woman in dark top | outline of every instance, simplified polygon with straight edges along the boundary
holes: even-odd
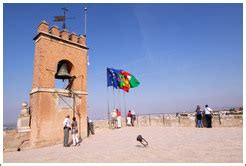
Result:
[[[197,126],[198,128],[202,128],[203,127],[202,122],[202,112],[200,106],[198,105],[196,109],[196,114],[197,122]]]

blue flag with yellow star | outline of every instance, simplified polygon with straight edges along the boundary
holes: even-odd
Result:
[[[107,68],[107,84],[108,88],[110,86],[112,86],[117,89],[118,88],[120,77],[119,79],[119,74],[122,70],[115,69],[111,68]]]

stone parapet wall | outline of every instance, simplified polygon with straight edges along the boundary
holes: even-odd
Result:
[[[18,131],[16,129],[13,129],[9,130],[4,130],[3,133],[3,151],[18,151],[19,148],[19,150],[28,149],[30,146],[30,132],[25,133],[21,132],[23,133],[16,132]]]
[[[195,113],[194,115],[193,113],[186,116],[179,116],[175,114],[168,114],[150,115],[152,114],[146,115],[137,115],[137,117],[135,123],[136,126],[154,126],[175,127],[196,127],[196,123]],[[217,114],[215,113],[212,119],[212,126],[215,127],[243,127],[243,114],[237,114],[233,115],[221,114],[223,113]],[[109,128],[108,120],[95,120],[94,123],[95,130],[101,130],[107,128]],[[125,120],[126,119],[122,118],[122,127],[126,126]],[[205,118],[203,121],[205,125]]]
[[[175,127],[196,127],[196,120],[195,116],[173,116],[153,115],[147,116],[149,115],[145,116],[138,116],[137,119],[136,124],[140,126],[156,126]],[[220,116],[213,116],[212,121],[213,128],[214,127],[242,127],[243,125],[243,116],[241,115],[222,115]]]

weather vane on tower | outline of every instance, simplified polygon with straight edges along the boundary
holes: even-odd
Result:
[[[67,18],[66,16],[66,12],[68,12],[68,8],[67,10],[64,6],[64,8],[60,8],[63,10],[64,14],[63,16],[55,16],[54,19],[55,17],[54,21],[59,21],[57,22],[62,21],[63,23],[63,29],[64,29],[68,28],[66,26],[66,19],[75,19],[75,17]]]

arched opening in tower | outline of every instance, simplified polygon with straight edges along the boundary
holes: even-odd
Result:
[[[71,75],[71,71],[73,67],[73,65],[70,61],[66,60],[62,60],[58,62],[57,67],[56,73],[55,76],[55,88],[58,89],[64,89],[68,88],[69,85],[71,87],[70,83],[72,78],[74,77]]]

